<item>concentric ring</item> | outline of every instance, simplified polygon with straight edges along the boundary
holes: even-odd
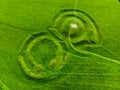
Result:
[[[100,35],[97,25],[93,19],[86,13],[80,10],[72,9],[64,9],[62,10],[57,14],[52,19],[49,25],[49,30],[55,35],[62,40],[66,40],[72,43],[77,43],[81,41],[85,40],[92,43],[92,42],[97,43],[101,42],[100,41]]]

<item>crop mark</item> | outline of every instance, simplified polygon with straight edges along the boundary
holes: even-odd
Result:
[[[112,59],[108,57],[105,57],[101,55],[87,51],[83,50],[80,50],[76,49],[76,47],[72,45],[71,45],[73,49],[79,53],[83,53],[90,56],[95,56],[103,59],[108,61],[113,62],[117,64],[120,64],[120,61],[115,59]]]
[[[50,31],[54,37],[60,38],[59,39],[59,40],[52,37],[47,33],[35,33],[29,36],[23,45],[20,52],[19,57],[19,62],[24,72],[29,76],[33,78],[39,79],[44,78],[50,78],[59,73],[61,73],[61,71],[67,63],[68,61],[68,55],[63,50],[63,46],[60,46],[64,43],[67,45],[67,48],[71,48],[78,53],[84,55],[92,55],[97,56],[108,60],[112,60],[111,59],[89,52],[86,51],[81,49],[82,50],[79,50],[75,47],[77,46],[86,45],[90,45],[92,46],[93,44],[96,45],[100,44],[101,40],[101,35],[98,27],[96,23],[92,18],[91,16],[90,16],[86,13],[80,10],[76,9],[77,7],[77,0],[76,1],[75,8],[73,9],[64,9],[62,10],[54,16],[50,23],[48,27],[48,31]],[[48,40],[53,43],[51,44],[45,44],[44,47],[47,45],[47,47],[43,50],[40,46],[40,53],[36,52],[37,50],[39,51],[39,48],[35,48],[37,45],[37,47],[41,45],[44,40]],[[51,52],[48,53],[48,47],[49,46],[54,46],[54,44],[56,49],[53,53],[55,53],[55,55],[49,60],[45,60],[48,59],[48,56],[52,56],[53,55],[48,55],[52,53]],[[40,57],[36,59],[42,58],[39,60],[41,61],[39,64],[35,59],[36,57]],[[46,56],[44,56],[44,54],[40,54],[44,52],[45,54]],[[42,63],[41,62],[47,63],[47,65]],[[46,52],[49,54],[46,55]],[[51,48],[55,49],[53,47]],[[77,53],[76,57],[78,55]],[[49,41],[45,41],[47,42]],[[62,41],[63,43],[61,43]],[[35,55],[37,56],[34,56]]]
[[[57,74],[57,72],[58,72],[64,67],[67,62],[67,55],[64,53],[63,52],[61,44],[53,38],[48,35],[49,34],[43,33],[37,33],[30,35],[27,39],[23,45],[19,55],[19,59],[18,60],[24,72],[29,76],[33,78],[39,79],[44,78],[48,78],[52,77],[52,76]],[[44,40],[47,40],[53,43],[51,44],[54,45],[57,47],[56,51],[53,52],[56,53],[56,57],[55,55],[47,64],[49,65],[46,66],[42,64],[38,63],[35,61],[35,57],[36,57],[38,56],[33,57],[32,52],[39,56],[39,58],[43,57],[39,55],[39,53],[37,54],[38,53],[34,51],[36,50],[37,50],[40,48],[36,49],[35,47],[35,50],[33,49],[35,46],[35,45],[39,46],[38,42],[39,43],[42,44],[43,39]],[[49,49],[47,48],[45,49],[40,51],[40,53],[42,53],[45,51],[45,52]],[[46,52],[49,54],[51,54],[51,52]],[[46,59],[50,57],[46,56],[44,58],[46,57]],[[52,45],[47,45],[48,47]],[[41,58],[40,60],[42,60]]]

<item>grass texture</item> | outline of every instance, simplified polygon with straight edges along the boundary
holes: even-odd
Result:
[[[120,4],[119,0],[0,0],[0,90],[120,90]]]

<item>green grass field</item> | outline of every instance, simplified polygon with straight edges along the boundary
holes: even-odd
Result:
[[[0,90],[120,90],[120,4],[119,0],[0,0]],[[68,14],[71,19],[66,19],[77,23],[83,30],[80,36],[74,30],[76,27],[73,23],[73,31],[70,32],[73,34],[73,39],[69,40],[66,35],[69,31],[69,26],[64,27],[64,23],[66,25],[70,23],[64,20],[67,18],[64,16],[62,20],[58,18],[54,25],[54,19],[61,10],[67,10],[79,10],[84,12],[89,16],[85,16],[85,14],[81,15],[79,11],[78,12],[78,18],[82,18],[85,19],[86,28],[82,27],[80,20],[74,20],[73,14],[77,14],[77,12]],[[88,29],[92,30],[92,35],[84,36],[84,34],[88,24]],[[72,44],[76,39],[76,41],[83,40],[83,42]],[[90,17],[95,21],[89,21],[87,17]],[[52,27],[57,27],[57,30],[61,30],[58,34],[55,28]],[[93,24],[98,25],[95,29]],[[76,38],[77,34],[80,38]],[[89,43],[88,38],[91,39]],[[86,43],[84,40],[88,40]],[[64,22],[63,26],[61,24]],[[60,12],[61,18],[62,16]],[[100,32],[100,36],[98,35]]]

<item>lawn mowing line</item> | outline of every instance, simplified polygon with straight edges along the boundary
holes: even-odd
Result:
[[[100,47],[102,47],[112,54],[118,57],[119,58],[120,58],[119,55],[114,53],[114,52],[107,48],[103,46]]]
[[[5,25],[5,26],[13,28],[21,31],[25,31],[26,29],[21,28],[7,23],[3,22],[0,21],[0,24]]]
[[[105,37],[111,39],[116,40],[114,41],[119,41],[120,43],[120,40],[109,36],[110,35],[106,35],[104,34]]]
[[[110,84],[105,83],[101,82],[102,83],[93,82],[93,84],[90,80],[88,83],[84,82],[74,83],[66,83],[62,84],[60,83],[56,83],[55,82],[54,87],[64,87],[68,88],[67,90],[69,90],[69,88],[69,87],[65,87],[70,85],[72,86],[76,86],[81,87],[82,85],[89,86],[87,85],[96,86],[101,86],[113,88],[114,87]],[[49,85],[45,85],[45,87],[49,87],[49,88],[53,86]]]
[[[75,11],[77,8],[78,0],[75,0],[75,9],[74,7]]]
[[[0,88],[2,88],[4,90],[11,90],[3,83],[0,79]]]
[[[114,76],[112,75],[116,76],[114,75],[119,76],[120,74],[115,75],[117,74],[101,74],[89,73],[60,73],[58,74],[65,75],[79,75],[90,76],[88,75],[93,76]]]

